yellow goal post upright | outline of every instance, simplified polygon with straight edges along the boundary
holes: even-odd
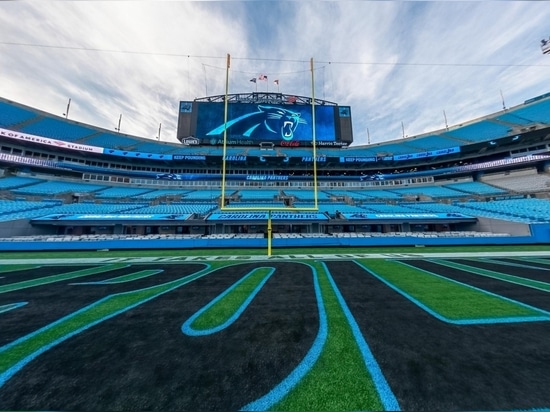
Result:
[[[298,208],[285,206],[277,207],[270,206],[268,207],[226,207],[225,197],[227,158],[227,130],[229,91],[229,71],[231,63],[230,54],[227,53],[224,103],[224,121],[222,163],[222,177],[220,207],[221,211],[259,211],[268,212],[267,223],[267,254],[271,257],[272,233],[272,211],[290,211],[294,212],[309,211],[319,211],[318,202],[317,165],[316,123],[315,110],[315,97],[314,88],[315,84],[314,77],[314,62],[312,57],[310,60],[311,84],[312,93],[311,100],[312,122],[312,151],[314,207],[302,207]]]

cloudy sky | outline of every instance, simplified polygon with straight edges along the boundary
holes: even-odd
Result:
[[[443,128],[446,116],[449,126],[499,111],[503,106],[512,107],[529,98],[550,92],[550,55],[542,55],[539,41],[550,36],[550,4],[545,1],[336,1],[300,0],[290,1],[0,1],[0,96],[61,116],[71,98],[70,119],[114,130],[122,113],[121,132],[154,139],[162,123],[161,140],[175,142],[178,101],[225,93],[226,55],[230,53],[229,93],[271,91],[308,96],[312,94],[310,60],[314,61],[315,97],[352,107],[355,145],[375,143],[402,138],[402,133],[411,136]],[[253,84],[249,79],[265,74],[269,80]]]

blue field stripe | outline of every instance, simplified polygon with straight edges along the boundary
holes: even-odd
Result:
[[[358,325],[332,277],[328,268],[324,262],[321,262],[327,273],[328,279],[335,293],[344,313],[351,328],[354,337],[362,356],[366,367],[371,376],[378,393],[384,406],[385,410],[392,411],[399,411],[400,407],[396,398],[385,378],[376,360],[362,334]]]
[[[306,264],[312,269],[317,306],[319,314],[319,330],[315,339],[311,347],[306,355],[294,370],[282,381],[268,393],[260,398],[244,406],[241,411],[265,411],[271,409],[271,407],[282,400],[285,396],[289,394],[292,390],[303,378],[311,369],[317,361],[324,347],[328,334],[328,326],[325,308],[320,288],[317,271],[313,266]]]
[[[208,304],[194,314],[182,325],[181,329],[184,334],[191,336],[201,336],[213,334],[222,330],[228,327],[232,324],[239,318],[266,283],[275,271],[275,268],[269,268],[270,272],[265,277],[250,294],[247,298],[229,319],[225,322],[213,328],[198,330],[191,327],[192,323],[204,313],[229,294],[250,277],[258,270],[263,269],[262,267],[251,270],[251,272],[227,289]]]

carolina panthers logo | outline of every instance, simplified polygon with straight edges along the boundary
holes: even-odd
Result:
[[[293,140],[295,132],[299,124],[306,124],[307,122],[302,118],[300,113],[278,107],[259,105],[257,112],[246,114],[221,125],[206,134],[210,136],[214,136],[223,134],[225,128],[231,136],[241,136],[251,138],[264,138],[267,140],[273,140],[273,134],[278,135],[275,137],[288,141]]]

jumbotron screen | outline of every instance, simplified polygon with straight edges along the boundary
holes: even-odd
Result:
[[[225,104],[221,102],[193,102],[180,102],[180,120],[178,130],[178,138],[185,144],[185,137],[192,136],[195,140],[194,144],[211,145],[222,145],[225,131],[228,145],[257,145],[262,142],[270,142],[277,146],[311,146],[313,139],[313,118],[311,105],[297,105],[265,103],[228,103],[227,108],[227,121],[225,121]],[[322,105],[315,105],[315,139],[318,145],[327,146],[344,146],[351,143],[350,139],[342,143],[340,117],[350,117],[350,107],[345,107]],[[187,136],[185,132],[186,127],[181,127],[183,123],[187,123],[189,127]],[[187,117],[189,122],[182,122],[182,117]]]

